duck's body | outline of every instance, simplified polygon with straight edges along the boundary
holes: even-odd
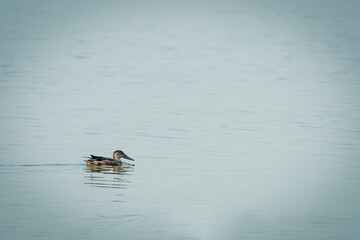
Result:
[[[86,165],[115,165],[113,166],[121,165],[122,163],[121,158],[123,158],[134,161],[135,160],[127,156],[124,152],[120,150],[116,150],[113,154],[113,158],[104,157],[100,156],[90,155],[90,157],[86,160],[84,161],[88,164]]]

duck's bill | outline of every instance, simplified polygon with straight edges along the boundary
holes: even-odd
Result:
[[[124,154],[123,158],[133,161],[136,161],[132,158],[131,158],[128,156]]]

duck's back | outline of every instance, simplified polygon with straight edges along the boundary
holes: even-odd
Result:
[[[101,161],[106,160],[114,161],[114,159],[106,157],[91,155],[90,156],[89,160],[97,161]]]
[[[117,165],[117,163],[114,159],[106,157],[91,155],[90,156],[85,162],[89,164],[104,165]]]

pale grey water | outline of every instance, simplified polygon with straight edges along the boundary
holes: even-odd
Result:
[[[360,235],[360,106],[360,30],[359,1],[264,1],[0,1],[0,122],[1,126],[0,151],[0,239],[353,239]],[[91,169],[84,165],[82,156],[93,154],[110,156],[115,149],[121,149],[136,160],[135,165],[119,168]]]

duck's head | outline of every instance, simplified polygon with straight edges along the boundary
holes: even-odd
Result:
[[[123,158],[134,161],[135,160],[126,155],[123,151],[119,150],[115,150],[117,151],[114,151],[113,155],[113,159],[116,160],[121,160],[119,159]]]

